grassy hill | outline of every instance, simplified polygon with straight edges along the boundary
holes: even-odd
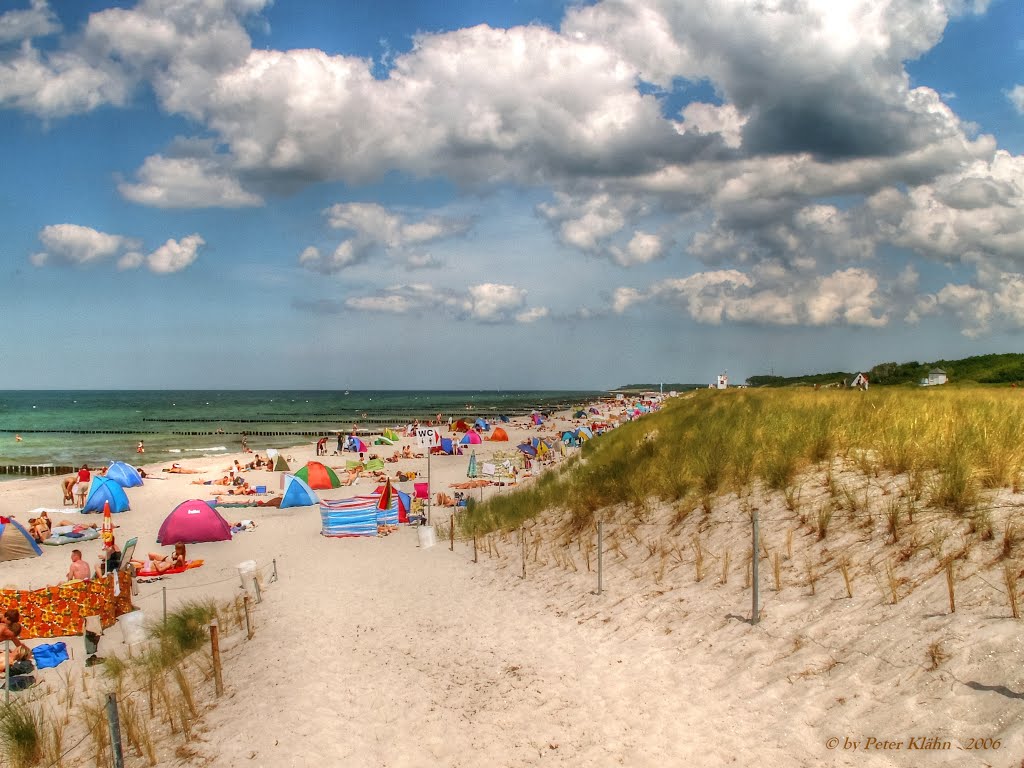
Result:
[[[1024,354],[1015,353],[981,355],[958,360],[938,360],[924,363],[915,361],[902,363],[889,362],[877,364],[866,372],[872,385],[898,385],[917,384],[934,368],[941,368],[946,372],[951,383],[1007,384],[1024,382]],[[778,387],[800,385],[810,386],[815,384],[824,385],[848,380],[855,375],[856,371],[804,375],[792,377],[757,375],[748,378],[747,383],[751,386]]]

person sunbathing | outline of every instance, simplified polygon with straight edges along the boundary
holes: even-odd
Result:
[[[27,521],[29,522],[28,531],[34,540],[38,543],[42,543],[51,536],[50,528],[43,523],[42,524],[38,518],[31,518]]]
[[[192,484],[201,485],[214,485],[229,486],[233,484],[233,480],[230,476],[226,475],[218,480],[210,480],[204,481],[200,480],[192,481]]]
[[[154,571],[162,573],[172,569],[185,568],[186,564],[186,548],[184,543],[179,542],[174,545],[174,552],[170,555],[164,555],[157,553],[150,553],[146,556],[152,563]]]
[[[385,461],[389,463],[394,463],[398,462],[401,457],[399,451],[395,451],[390,457],[385,458]]]
[[[201,473],[201,470],[189,469],[182,467],[179,463],[175,463],[169,468],[163,468],[162,472],[168,473],[185,474]]]

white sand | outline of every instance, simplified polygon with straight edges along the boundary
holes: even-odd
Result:
[[[599,597],[580,542],[556,546],[555,523],[539,523],[529,535],[526,580],[516,536],[493,539],[474,565],[470,543],[421,549],[414,528],[379,539],[322,538],[318,509],[229,508],[228,519],[257,519],[259,527],[228,542],[191,545],[188,554],[205,559],[205,566],[141,587],[136,604],[152,617],[160,614],[163,586],[170,604],[196,597],[230,598],[240,590],[235,564],[253,558],[264,568],[276,558],[280,580],[266,586],[252,641],[226,643],[224,677],[228,693],[204,714],[200,738],[175,757],[178,736],[161,744],[161,765],[270,766],[456,766],[895,765],[904,766],[1019,765],[1024,752],[1020,622],[1009,619],[1005,599],[978,579],[997,584],[998,572],[982,549],[958,566],[970,577],[959,586],[957,614],[949,615],[944,581],[923,544],[898,566],[908,596],[896,605],[884,604],[884,563],[901,549],[861,526],[840,524],[823,543],[800,526],[778,495],[757,499],[769,552],[785,552],[786,531],[794,530],[794,558],[785,562],[782,591],[774,592],[770,557],[760,562],[764,617],[757,627],[750,626],[750,590],[743,587],[748,524],[706,522],[698,512],[668,534],[669,510],[653,510],[629,536],[623,514],[609,516],[604,593]],[[217,477],[234,457],[194,459],[183,464],[213,470],[207,475],[165,475],[129,492],[132,510],[116,517],[119,541],[139,535],[139,553],[155,547],[156,530],[170,509],[185,498],[208,498],[209,487],[189,485],[193,479]],[[27,588],[61,581],[71,548],[45,548],[44,557],[0,564],[0,584]],[[0,484],[3,512],[16,514],[60,501],[58,481],[33,479]],[[448,484],[465,480],[467,456],[431,459],[433,489],[454,494]],[[848,599],[828,547],[855,557],[854,599]],[[707,561],[705,578],[695,583],[692,536],[700,531]],[[744,520],[744,500],[723,500],[711,519]],[[920,735],[952,741],[952,750],[910,750],[909,739]],[[968,753],[956,748],[972,737],[999,738],[1000,748]],[[927,648],[937,640],[951,656],[937,671],[928,670]],[[480,460],[497,448],[510,450],[529,429],[515,428],[510,443],[475,446]],[[340,499],[376,487],[366,480],[321,495]],[[288,451],[293,469],[315,457],[313,446]],[[810,596],[805,560],[820,563],[821,579]],[[278,475],[252,471],[246,479],[278,489]],[[116,628],[103,639],[104,656],[123,648]],[[423,458],[387,465],[387,470],[426,470]],[[729,548],[733,564],[727,584],[721,585],[721,557]],[[810,510],[821,485],[807,481],[804,500]],[[863,750],[868,737],[894,742],[888,749]],[[95,540],[81,546],[92,563],[101,545]],[[860,741],[860,748],[843,750],[844,739]],[[343,465],[345,457],[327,456],[326,464]],[[831,736],[841,740],[837,751],[825,747]]]

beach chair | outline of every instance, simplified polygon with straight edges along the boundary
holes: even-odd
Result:
[[[137,537],[133,537],[128,539],[122,551],[121,561],[118,568],[119,571],[126,571],[129,569],[132,557],[137,544],[138,539]]]

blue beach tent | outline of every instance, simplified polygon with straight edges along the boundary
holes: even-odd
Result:
[[[100,513],[104,512],[104,504],[109,502],[112,513],[121,513],[129,510],[129,500],[123,488],[115,481],[102,476],[93,475],[86,501],[81,513],[88,513],[93,512]]]
[[[479,427],[483,431],[490,431],[490,425],[484,418],[480,417],[475,422],[475,426]]]
[[[308,484],[294,475],[285,474],[285,484],[280,508],[306,506],[318,504],[320,500],[316,494]]]
[[[143,486],[143,479],[136,468],[122,461],[116,461],[111,463],[105,475],[105,477],[115,482],[123,488],[139,486]]]

